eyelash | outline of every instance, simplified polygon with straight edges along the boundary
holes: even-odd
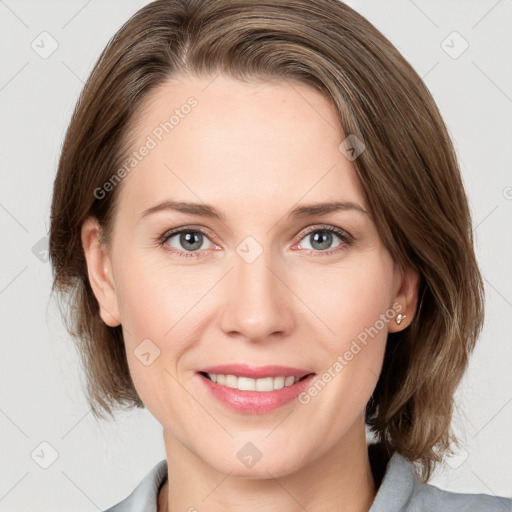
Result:
[[[341,243],[333,249],[322,251],[318,250],[306,249],[307,255],[319,256],[328,256],[343,250],[354,242],[354,237],[342,229],[326,224],[324,225],[317,225],[301,234],[299,241],[311,234],[317,232],[326,232],[333,233],[341,239]],[[180,251],[168,245],[167,242],[172,236],[180,234],[184,232],[189,232],[200,233],[207,238],[210,238],[208,231],[190,226],[185,226],[164,232],[158,239],[158,245],[162,247],[168,252],[181,258],[202,258],[201,251]]]
[[[307,255],[322,256],[327,256],[340,251],[353,243],[355,239],[344,230],[328,225],[318,225],[313,227],[309,230],[301,234],[299,241],[314,232],[330,232],[338,235],[342,243],[333,249],[323,251],[306,249]],[[186,232],[195,232],[200,233],[204,236],[209,239],[209,233],[203,229],[195,228],[191,226],[186,226],[163,233],[158,239],[158,245],[163,247],[167,251],[179,257],[194,257],[196,258],[204,256],[195,255],[203,251],[180,251],[171,247],[166,243],[172,236]]]

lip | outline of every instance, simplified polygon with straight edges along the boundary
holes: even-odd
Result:
[[[211,395],[228,408],[242,414],[265,414],[273,411],[296,399],[298,395],[308,387],[317,374],[311,373],[301,380],[289,386],[284,387],[280,389],[271,391],[243,391],[213,382],[201,373],[196,374]],[[211,367],[211,373],[224,373],[225,366],[222,372],[218,370],[219,367]],[[282,373],[277,372],[277,376],[286,376]],[[265,372],[274,371],[267,369],[270,367],[265,367]],[[213,371],[213,368],[217,368],[217,371]],[[235,375],[235,373],[225,373],[228,374]],[[277,367],[282,371],[282,367]],[[301,369],[299,372],[305,373]],[[294,374],[290,372],[289,376]]]
[[[228,364],[224,365],[211,366],[206,368],[202,368],[197,372],[202,372],[229,375],[234,375],[238,377],[246,377],[256,379],[282,376],[286,377],[291,376],[301,378],[310,373],[313,373],[312,370],[308,370],[284,366],[275,365],[261,366],[258,367],[244,364]]]

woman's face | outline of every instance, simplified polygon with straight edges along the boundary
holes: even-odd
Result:
[[[132,147],[134,160],[121,183],[111,249],[108,255],[97,246],[96,257],[88,256],[89,273],[105,322],[112,326],[122,324],[130,372],[141,399],[164,428],[164,438],[178,443],[217,471],[254,477],[287,474],[350,442],[364,430],[363,411],[380,374],[388,331],[399,329],[393,320],[399,308],[408,304],[406,283],[376,231],[352,163],[339,146],[346,136],[341,133],[334,108],[319,93],[302,84],[241,83],[220,75],[213,81],[195,79],[169,82],[152,93],[136,122]],[[214,373],[250,377],[239,380],[229,376],[223,386],[199,373],[220,365],[246,365],[251,368],[214,369]],[[293,385],[271,391],[269,387],[291,382],[307,374],[314,374]],[[339,209],[303,208],[333,202],[342,204]],[[197,204],[179,211],[171,206],[175,202]],[[262,391],[238,391],[232,387],[253,386]],[[84,240],[94,232],[84,225]],[[285,369],[260,368],[275,365],[289,367]]]

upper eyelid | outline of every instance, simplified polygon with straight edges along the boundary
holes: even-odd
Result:
[[[316,231],[321,231],[322,229],[335,231],[345,235],[349,237],[353,238],[349,232],[342,228],[328,224],[317,224],[315,225],[309,226],[300,232],[298,236],[300,235],[305,236],[310,233]]]

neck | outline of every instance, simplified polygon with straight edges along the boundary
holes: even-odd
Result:
[[[280,512],[284,510],[291,512],[317,512],[331,510],[342,512],[367,512],[376,496],[376,487],[369,459],[362,417],[337,444],[296,471],[277,477],[272,477],[272,470],[267,472],[268,478],[247,478],[227,475],[216,470],[199,458],[168,432],[163,430],[169,471],[168,478],[159,495],[158,512],[174,512],[180,510],[207,510],[213,512],[239,512],[256,509],[263,512]]]

